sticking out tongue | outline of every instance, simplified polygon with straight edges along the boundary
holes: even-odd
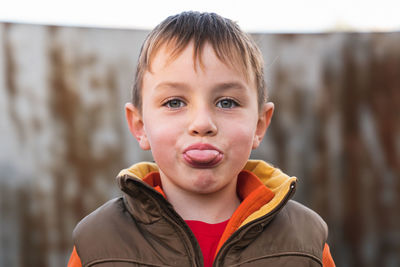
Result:
[[[185,153],[189,159],[195,162],[200,163],[207,163],[211,162],[216,159],[219,154],[220,154],[218,151],[214,150],[199,150],[195,149],[193,150],[189,150]]]

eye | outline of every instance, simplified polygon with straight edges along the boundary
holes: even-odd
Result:
[[[180,108],[186,105],[182,100],[174,98],[175,99],[171,99],[167,101],[162,105],[165,106],[169,108],[174,109]]]
[[[219,100],[216,105],[216,106],[220,108],[227,109],[233,108],[239,106],[239,104],[235,101],[232,99],[228,98],[224,98],[224,99]]]

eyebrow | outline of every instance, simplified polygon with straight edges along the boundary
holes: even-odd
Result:
[[[156,85],[156,89],[160,89],[164,87],[170,88],[183,89],[187,89],[190,87],[188,86],[184,83],[176,82],[163,82],[161,83]]]
[[[246,88],[246,87],[243,83],[237,82],[222,82],[224,83],[220,83],[215,86],[214,85],[214,90],[215,89],[219,91],[224,91],[232,89],[238,90],[242,90]]]
[[[233,89],[238,90],[242,90],[246,88],[246,87],[243,83],[234,81],[232,82],[225,82],[219,83],[213,86],[213,90],[214,89],[218,91],[224,91]],[[160,89],[164,87],[167,87],[179,89],[188,89],[191,87],[190,86],[184,83],[178,82],[162,82],[155,87],[158,89]]]

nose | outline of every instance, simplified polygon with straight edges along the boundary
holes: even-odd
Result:
[[[212,111],[211,111],[206,107],[200,107],[202,108],[193,109],[191,113],[192,113],[192,117],[191,115],[189,119],[190,121],[189,127],[188,129],[190,134],[194,136],[212,136],[216,135],[217,131],[217,127],[214,121],[214,117]]]

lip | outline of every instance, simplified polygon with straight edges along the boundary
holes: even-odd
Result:
[[[183,154],[183,158],[187,164],[193,167],[198,168],[211,168],[216,166],[222,161],[223,157],[223,153],[219,149],[214,146],[210,144],[204,143],[197,143],[192,145],[191,145],[184,149]]]

